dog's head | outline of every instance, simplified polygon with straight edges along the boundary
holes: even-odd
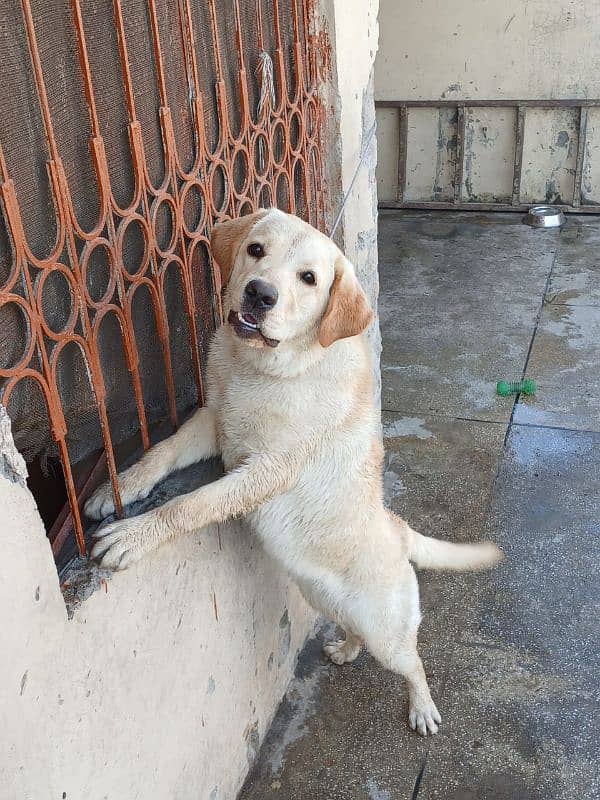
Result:
[[[222,284],[227,286],[224,306],[226,322],[237,337],[254,348],[275,348],[295,343],[314,344],[326,348],[338,340],[362,333],[372,320],[372,310],[351,265],[331,240],[297,217],[273,209],[264,210],[214,226],[211,238],[211,251],[221,271]]]

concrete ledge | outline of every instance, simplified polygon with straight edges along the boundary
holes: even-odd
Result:
[[[0,702],[7,731],[0,754],[0,781],[5,797],[32,800],[50,797],[93,800],[110,799],[234,798],[253,759],[293,671],[297,653],[313,623],[313,615],[281,570],[269,560],[249,531],[240,522],[206,528],[163,547],[130,570],[115,575],[75,608],[69,621],[46,534],[31,495],[25,487],[0,476],[0,506],[3,510],[3,534],[0,540],[0,601],[4,610],[3,655],[0,661]],[[179,482],[199,479],[198,471],[171,479]]]

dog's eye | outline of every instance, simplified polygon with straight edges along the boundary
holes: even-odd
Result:
[[[316,283],[316,277],[313,271],[306,271],[300,274],[301,280],[308,285],[314,286]]]
[[[264,257],[265,253],[264,249],[262,245],[258,243],[251,243],[247,249],[248,254],[252,257],[258,259]]]

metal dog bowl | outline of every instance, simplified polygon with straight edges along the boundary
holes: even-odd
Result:
[[[559,208],[545,205],[535,206],[530,208],[524,219],[525,223],[532,227],[541,228],[549,228],[560,227],[566,222],[566,218],[564,214]]]

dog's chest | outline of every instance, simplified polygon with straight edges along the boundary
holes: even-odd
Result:
[[[221,406],[219,410],[219,433],[221,450],[226,468],[231,468],[244,458],[253,453],[262,453],[272,450],[275,442],[278,450],[297,439],[303,416],[302,409],[311,404],[310,397],[302,397],[290,386],[282,385],[280,381],[262,378],[258,380],[239,375],[234,377],[224,389]]]

